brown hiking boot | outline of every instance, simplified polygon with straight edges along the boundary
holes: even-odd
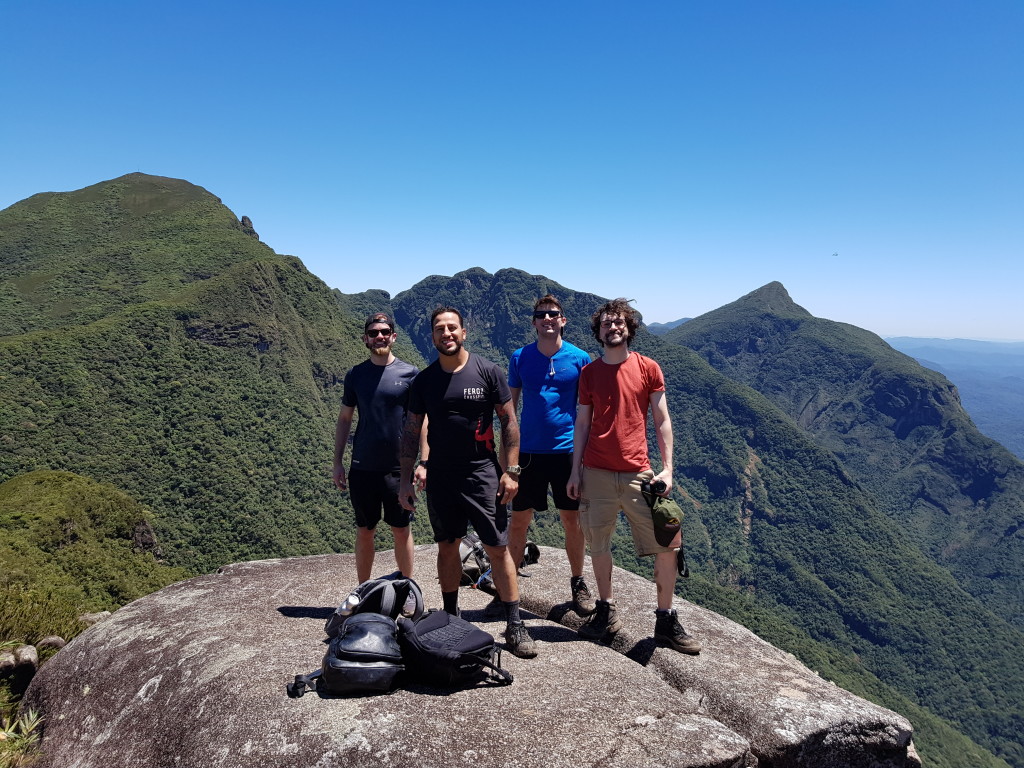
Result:
[[[600,640],[621,630],[622,622],[618,617],[614,600],[606,601],[598,599],[596,603],[596,609],[588,621],[578,629],[578,634],[587,639]]]
[[[673,609],[665,612],[656,612],[656,624],[654,636],[655,640],[666,644],[678,652],[690,654],[699,654],[702,648],[701,643],[695,638],[687,633],[678,620],[677,610]]]
[[[572,577],[571,582],[572,606],[574,611],[581,617],[589,616],[594,613],[596,606],[593,596],[582,577]]]

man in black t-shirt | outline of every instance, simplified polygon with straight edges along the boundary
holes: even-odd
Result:
[[[519,430],[504,373],[493,363],[464,349],[466,333],[461,313],[452,307],[441,307],[431,317],[432,340],[440,355],[413,382],[400,452],[402,472],[400,502],[408,511],[414,509],[413,469],[424,419],[428,421],[429,468],[426,475],[427,505],[438,549],[437,568],[445,610],[457,616],[462,567],[459,545],[471,523],[490,559],[493,579],[507,616],[506,647],[515,655],[526,658],[536,656],[536,647],[521,618],[515,567],[507,549],[509,516],[507,506],[518,490]],[[493,416],[498,414],[504,456],[509,465],[501,470],[495,450]]]
[[[394,356],[392,348],[397,337],[390,316],[376,312],[364,322],[363,342],[370,351],[369,359],[349,370],[345,377],[341,409],[336,426],[334,460],[332,477],[337,489],[349,491],[357,523],[356,556],[357,578],[362,582],[370,579],[375,555],[375,529],[382,516],[391,529],[394,537],[396,562],[403,575],[411,578],[413,567],[413,539],[410,526],[412,516],[398,501],[400,467],[398,453],[410,385],[418,373],[418,369]],[[354,440],[350,470],[347,475],[343,463],[354,414],[358,407],[359,420]]]

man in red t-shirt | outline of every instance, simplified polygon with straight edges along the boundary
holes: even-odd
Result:
[[[575,424],[573,464],[567,491],[571,497],[580,499],[580,520],[590,552],[599,597],[595,613],[578,631],[585,638],[599,640],[621,629],[612,590],[612,559],[610,544],[621,509],[629,522],[637,555],[655,557],[654,578],[657,588],[655,638],[680,652],[696,654],[702,645],[683,629],[672,606],[676,576],[676,551],[679,546],[679,537],[666,548],[657,542],[650,508],[641,491],[641,483],[664,484],[662,495],[667,496],[672,488],[672,429],[665,396],[664,376],[657,362],[628,349],[639,325],[636,312],[626,299],[615,299],[599,307],[590,320],[593,334],[603,348],[603,356],[581,370],[579,382],[579,402]],[[663,469],[655,475],[649,462],[646,433],[648,411],[652,412]]]

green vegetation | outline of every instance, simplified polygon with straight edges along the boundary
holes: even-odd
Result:
[[[236,218],[208,193],[184,182],[134,175],[65,195],[40,195],[0,212],[0,362],[0,487],[21,488],[17,509],[31,507],[30,496],[51,494],[43,477],[108,484],[130,496],[110,508],[149,510],[167,566],[153,558],[119,582],[100,556],[127,546],[117,524],[80,549],[59,546],[64,522],[24,527],[53,535],[1,555],[23,564],[24,578],[10,584],[4,605],[35,605],[52,626],[75,618],[59,608],[70,594],[60,572],[92,575],[81,595],[113,605],[131,597],[151,567],[154,590],[169,573],[193,574],[239,560],[351,550],[355,535],[348,499],[329,483],[333,433],[344,372],[367,354],[359,339],[363,316],[372,309],[393,310],[401,329],[399,355],[417,365],[434,356],[426,322],[437,304],[454,304],[466,316],[470,348],[504,365],[513,350],[532,338],[529,316],[534,299],[549,291],[560,297],[570,319],[565,338],[596,354],[587,321],[601,300],[514,269],[430,277],[391,300],[381,290],[352,295],[329,290],[294,258],[278,256],[243,231]],[[742,622],[836,682],[911,717],[925,761],[938,766],[1001,764],[952,728],[1014,764],[1024,766],[1022,633],[994,612],[1003,597],[951,576],[958,554],[935,551],[933,508],[917,505],[903,519],[893,515],[911,484],[870,481],[867,466],[882,478],[909,472],[934,502],[943,479],[923,469],[944,463],[973,481],[975,519],[955,509],[957,541],[1003,572],[1021,565],[1016,549],[1000,549],[1007,513],[985,487],[1011,498],[1023,488],[1013,458],[1005,459],[954,415],[941,417],[943,433],[921,431],[942,408],[944,390],[908,358],[879,358],[871,334],[825,324],[793,354],[785,353],[794,328],[812,327],[814,319],[774,286],[732,309],[751,310],[766,326],[756,334],[708,331],[699,354],[673,340],[673,334],[708,323],[699,317],[657,339],[642,329],[634,346],[663,364],[675,434],[675,473],[694,578],[683,584],[683,595]],[[915,460],[901,465],[887,443],[874,456],[869,448],[884,432],[907,434]],[[633,558],[626,538],[614,550],[620,564],[645,575],[650,565]],[[538,520],[534,536],[543,544],[561,540],[554,518]],[[63,509],[77,527],[79,511],[93,490]],[[21,635],[42,632],[20,608]],[[430,541],[426,515],[417,517],[417,540]],[[849,381],[875,382],[851,393]],[[983,454],[988,462],[952,461]]]
[[[34,757],[34,751],[39,741],[42,719],[34,711],[30,710],[19,717],[11,715],[0,715],[0,768],[26,768],[31,765]],[[5,709],[0,701],[0,710]]]
[[[67,472],[35,471],[0,484],[0,559],[5,566],[0,587],[0,638],[33,644],[50,634],[69,640],[84,628],[76,618],[83,613],[114,609],[186,576],[186,570],[163,565],[151,524],[152,516],[142,506],[116,489]]]

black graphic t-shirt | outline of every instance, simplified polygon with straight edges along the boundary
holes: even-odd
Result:
[[[495,438],[493,424],[495,406],[508,402],[512,397],[504,375],[497,365],[475,354],[471,354],[466,365],[456,373],[445,373],[437,360],[416,376],[411,388],[408,409],[411,413],[428,416],[428,433],[429,457],[431,464],[454,465],[487,459],[493,460],[495,455]]]

